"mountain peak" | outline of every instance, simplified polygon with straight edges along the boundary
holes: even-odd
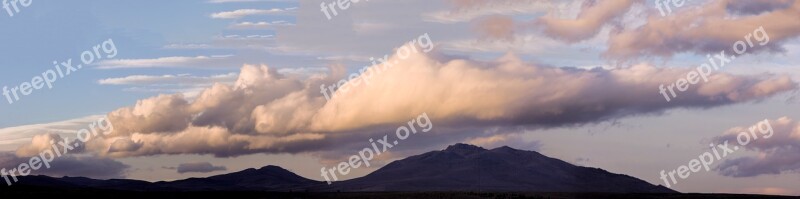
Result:
[[[483,151],[487,150],[483,148],[478,146],[468,144],[460,143],[456,143],[458,144],[451,145],[446,148],[445,151],[451,151],[455,150],[460,151],[466,150],[473,151]]]
[[[499,147],[491,150],[504,151],[518,151],[518,149],[515,149],[511,147],[507,146],[501,146],[503,147]]]
[[[460,143],[456,143],[458,144],[451,145],[446,148],[443,152],[448,152],[457,154],[461,156],[466,156],[474,154],[485,151],[487,151],[487,150],[481,147],[476,146],[467,144]]]
[[[452,145],[441,151],[435,151],[393,162],[364,177],[340,182],[336,185],[336,189],[362,191],[467,191],[477,189],[499,191],[569,192],[607,192],[630,193],[674,193],[674,191],[663,187],[658,187],[636,178],[625,175],[615,174],[599,169],[576,166],[555,158],[551,158],[534,151],[528,151],[516,149],[506,146],[496,148],[489,150],[473,145],[460,143]],[[414,184],[420,186],[408,186]]]
[[[265,166],[257,170],[278,170],[280,171],[287,170],[279,166],[271,165],[267,165],[269,166]]]
[[[485,151],[487,150],[482,147],[476,146],[475,145],[460,143],[458,143],[453,145],[447,146],[447,148],[443,150],[446,151],[471,151],[475,152],[480,151]]]

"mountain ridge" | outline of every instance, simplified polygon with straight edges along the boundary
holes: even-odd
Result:
[[[288,192],[292,191],[337,192],[435,191],[489,191],[512,192],[597,192],[620,193],[679,193],[663,186],[650,184],[637,178],[622,174],[615,174],[599,168],[582,167],[532,151],[519,150],[506,146],[490,149],[459,143],[438,151],[431,151],[392,162],[365,176],[348,180],[333,182],[332,186],[324,182],[305,178],[281,167],[270,165],[258,169],[252,168],[230,173],[201,178],[191,178],[179,180],[151,182],[121,179],[101,180],[79,177],[66,177],[58,178],[43,176],[23,176],[17,184],[25,186],[48,187],[87,188],[142,191],[267,191]]]

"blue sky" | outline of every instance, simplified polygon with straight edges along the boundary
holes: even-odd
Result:
[[[211,19],[211,13],[243,8],[255,8],[260,9],[297,7],[297,3],[287,2],[222,4],[199,1],[131,1],[125,2],[91,1],[65,2],[59,1],[36,1],[13,17],[3,16],[0,20],[6,27],[1,29],[3,58],[0,62],[4,70],[0,75],[0,83],[5,86],[14,87],[53,67],[52,60],[78,59],[81,52],[112,38],[119,50],[118,59],[133,59],[178,56],[205,56],[239,54],[239,49],[202,49],[198,50],[164,49],[168,44],[184,44],[207,43],[218,37],[229,35],[275,35],[275,30],[227,30],[232,20]],[[190,74],[200,76],[237,72],[241,64],[266,62],[266,58],[244,57],[231,62],[211,67],[206,70],[171,68],[145,69],[101,70],[92,68],[81,70],[56,83],[53,90],[38,90],[14,104],[3,103],[0,109],[7,113],[0,116],[0,126],[11,126],[61,120],[106,112],[134,102],[139,99],[158,94],[151,92],[125,92],[122,87],[97,84],[98,79],[139,75]],[[241,20],[270,21],[282,20],[291,23],[295,18],[291,16],[257,16]],[[275,62],[288,65],[304,63],[290,59]]]
[[[412,138],[378,161],[374,167],[355,170],[345,179],[362,176],[393,160],[463,142],[490,148],[504,145],[532,150],[576,164],[628,174],[655,184],[662,183],[656,174],[663,169],[673,169],[708,149],[707,145],[737,127],[745,127],[765,119],[778,121],[781,117],[798,119],[796,83],[800,52],[799,29],[781,17],[798,15],[787,8],[800,6],[793,1],[766,2],[767,6],[753,6],[744,1],[691,1],[662,18],[652,1],[623,0],[603,3],[579,0],[553,2],[532,0],[520,1],[407,1],[375,0],[358,2],[328,20],[320,10],[319,1],[268,0],[172,1],[53,1],[35,0],[13,17],[0,13],[0,86],[15,87],[53,68],[52,61],[79,60],[81,53],[112,38],[118,55],[99,61],[55,82],[53,89],[40,89],[12,104],[0,100],[0,155],[19,153],[23,147],[36,146],[34,136],[51,133],[69,137],[96,118],[109,115],[120,134],[97,142],[98,149],[87,150],[85,155],[124,164],[126,168],[106,168],[118,177],[155,181],[207,176],[267,165],[280,165],[308,178],[320,180],[319,167],[331,167],[368,143],[364,140],[384,133],[426,110],[437,125],[433,133]],[[775,164],[774,159],[766,158],[752,162],[751,176],[729,176],[717,171],[702,172],[676,185],[675,189],[685,192],[711,192],[800,194],[790,186],[800,183],[796,167]],[[693,86],[675,102],[665,102],[656,86],[673,82],[706,61],[706,54],[716,54],[759,26],[765,26],[771,37],[770,43],[740,56],[715,75],[715,80]],[[320,84],[331,85],[370,64],[369,58],[392,55],[408,41],[417,41],[425,33],[436,44],[433,51],[406,59],[392,58],[400,66],[375,75],[375,84],[354,88],[352,94],[326,101],[318,90]],[[798,131],[785,130],[784,146],[765,141],[731,158],[782,156],[768,148],[800,146],[800,141],[789,136]],[[179,174],[171,167],[197,162],[225,166],[228,170]],[[121,153],[109,152],[117,145],[122,146]],[[54,171],[47,175],[71,175]],[[128,146],[114,139],[129,140]]]

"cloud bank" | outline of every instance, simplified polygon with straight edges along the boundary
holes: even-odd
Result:
[[[115,131],[105,139],[95,139],[86,144],[86,151],[105,157],[123,157],[168,154],[212,154],[218,157],[225,157],[256,153],[310,153],[333,149],[354,142],[361,142],[364,134],[393,128],[422,112],[428,113],[438,129],[459,128],[483,129],[488,127],[511,126],[530,128],[544,128],[582,125],[635,115],[656,114],[675,108],[704,108],[756,100],[796,88],[796,84],[786,76],[768,75],[738,76],[722,73],[712,75],[709,82],[692,88],[673,101],[666,103],[657,91],[658,85],[671,81],[687,73],[688,69],[659,68],[644,64],[618,69],[585,69],[542,66],[523,62],[511,54],[490,62],[450,58],[440,55],[413,54],[406,58],[391,57],[392,66],[373,66],[371,70],[347,84],[328,102],[319,90],[321,84],[331,85],[344,77],[344,73],[336,69],[329,76],[317,75],[301,79],[286,76],[267,66],[244,66],[234,85],[216,84],[202,91],[193,101],[180,94],[163,95],[141,100],[132,106],[121,108],[108,114],[108,118],[114,125]],[[461,141],[474,136],[453,131],[441,131],[448,135],[448,139],[436,139],[444,142]]]

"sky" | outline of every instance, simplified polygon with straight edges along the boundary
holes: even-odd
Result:
[[[468,143],[488,148],[505,146],[534,151],[578,165],[596,167],[637,177],[653,184],[665,184],[659,172],[675,170],[727,141],[741,149],[714,161],[709,170],[700,170],[670,186],[682,192],[800,195],[795,185],[800,184],[800,129],[797,91],[800,24],[800,2],[785,0],[757,0],[687,1],[681,5],[635,0],[605,1],[579,0],[553,1],[533,0],[361,0],[342,7],[332,1],[304,0],[66,1],[31,0],[29,5],[0,13],[0,86],[20,93],[2,96],[0,107],[0,167],[11,168],[52,148],[51,141],[75,140],[80,131],[107,121],[114,129],[88,140],[35,174],[158,181],[210,176],[276,164],[309,179],[321,180],[321,167],[334,167],[385,135],[390,135],[424,113],[432,124],[431,132],[415,133],[375,159],[372,166],[355,169],[342,180],[363,176],[394,160],[446,147],[456,143]],[[744,145],[737,138],[737,134],[759,124],[751,136],[767,136]]]

